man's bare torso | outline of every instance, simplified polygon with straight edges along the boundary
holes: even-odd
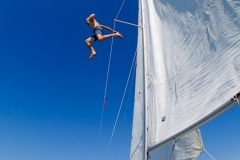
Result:
[[[93,32],[95,30],[93,29],[97,26],[101,26],[100,25],[95,19],[92,21],[90,21],[89,25]]]

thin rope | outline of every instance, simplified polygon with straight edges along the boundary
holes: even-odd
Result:
[[[100,125],[99,135],[98,139],[97,148],[97,153],[96,160],[97,160],[98,156],[99,146],[99,142],[101,137],[102,125],[103,118],[106,101],[106,98],[108,83],[110,69],[111,63],[111,58],[113,47],[114,37],[112,37],[111,45],[110,50],[110,52],[108,66],[106,80],[104,92],[103,102],[102,113]],[[114,20],[114,25],[113,30],[115,30],[115,22]]]
[[[112,37],[111,45],[110,50],[109,59],[108,68],[106,81],[105,88],[104,98],[106,98],[107,88],[108,84],[108,80],[110,69],[111,62],[111,58],[113,47],[114,37]],[[113,30],[115,30],[115,21],[114,24]]]
[[[115,19],[117,19],[123,6],[125,2],[125,0],[122,2],[122,3],[120,8]]]
[[[133,80],[134,76],[132,76],[130,87],[128,96],[126,106],[124,115],[121,128],[120,133],[121,136],[122,132],[125,120],[126,114],[128,109],[128,105],[130,97],[130,95],[132,88]],[[135,62],[134,69],[132,73],[130,71],[130,74],[134,73],[134,72],[136,68],[136,63],[135,59],[136,55],[137,52],[135,50],[135,56],[134,54],[133,62]],[[114,159],[115,160],[118,152],[120,140],[122,138],[119,138],[117,147]]]
[[[111,137],[108,145],[107,152],[108,153],[109,148],[114,134],[117,122],[118,122],[118,120],[121,110],[124,99],[126,92],[129,81],[133,67],[134,62],[133,60],[129,75],[128,76],[127,82],[125,88],[122,98],[121,102],[117,116],[113,129]],[[136,53],[135,54],[136,56]]]
[[[97,145],[97,149],[96,160],[98,159],[99,146],[100,138],[101,138],[102,124],[104,114],[104,110],[106,102],[106,98],[108,83],[110,69],[111,61],[112,49],[113,47],[114,37],[112,37],[111,45],[110,49],[110,53],[109,58],[108,67],[106,81],[104,93],[104,95],[103,99],[104,99],[103,103],[102,112],[100,126],[98,140]],[[124,0],[121,6],[115,19],[117,19],[118,16],[122,8],[125,1],[126,0]],[[114,20],[114,24],[113,31],[115,31],[115,23],[116,23]]]
[[[169,158],[168,156],[168,160],[170,160],[170,159],[175,148],[176,141],[174,141],[174,145],[173,145]]]
[[[108,80],[110,68],[111,62],[111,57],[113,48],[114,36],[112,38],[110,50],[110,54],[109,59],[108,68],[106,82],[105,87],[104,100],[106,97],[108,83]],[[119,10],[115,19],[117,19],[118,16],[124,4],[125,0],[124,0]],[[113,31],[115,31],[116,22],[114,19],[114,24]]]
[[[204,151],[214,160],[216,160],[210,155],[211,154],[207,152],[205,148],[203,148]]]
[[[115,21],[126,24],[138,27],[141,27],[142,29],[142,26],[131,23],[119,20],[115,19]]]

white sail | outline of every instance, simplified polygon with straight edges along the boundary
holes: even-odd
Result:
[[[130,159],[133,160],[144,160],[145,150],[145,136],[144,129],[145,131],[144,120],[144,91],[145,93],[144,86],[144,70],[143,65],[144,67],[143,60],[143,41],[142,28],[138,28],[138,40],[137,55],[137,59],[136,61],[137,63],[135,89],[134,105],[133,118],[132,134],[131,147]],[[143,25],[141,23],[141,10],[140,8],[139,10],[139,25]],[[139,6],[141,9],[141,4],[139,2]]]
[[[153,146],[170,138],[170,139],[190,126],[193,126],[207,117],[212,114],[217,114],[222,111],[218,108],[231,98],[235,94],[240,90],[240,56],[239,52],[240,46],[240,12],[239,1],[235,0],[198,0],[179,1],[171,0],[157,0],[153,1],[146,1],[149,11],[145,8],[145,14],[150,15],[146,24],[149,24],[148,36],[149,42],[148,46],[149,54],[149,68],[148,73],[150,98],[149,105],[150,109],[148,117],[152,117],[149,123],[149,141],[148,146]],[[162,122],[164,115],[166,120]]]
[[[160,148],[156,149],[151,152],[149,152],[149,156],[151,157],[151,160],[194,160],[200,156],[203,150],[203,146],[201,137],[200,132],[199,130],[196,130],[188,134],[173,142],[171,142],[165,145]]]
[[[144,114],[145,109],[144,102],[145,104],[144,98],[145,94],[144,79],[144,57],[143,52],[144,48],[143,43],[144,43],[143,36],[143,32],[142,28],[139,28],[138,41],[138,48],[137,65],[135,93],[134,117],[133,124],[132,136],[131,151],[130,160],[145,160],[145,132],[144,124],[145,112]],[[148,153],[151,158],[162,159],[177,160],[184,157],[184,158],[188,157],[194,159],[200,155],[202,151],[203,146],[200,133],[198,130],[196,130],[179,139],[175,142],[170,143],[166,145],[152,153]],[[139,9],[139,25],[142,25],[142,9]],[[138,8],[142,8],[139,2],[140,7]],[[151,121],[151,118],[148,119]]]
[[[222,112],[226,109],[223,105],[234,95],[240,90],[240,31],[240,2],[237,0],[187,0],[183,1],[169,0],[143,0],[144,9],[141,13],[142,6],[139,7],[139,25],[143,25],[143,30],[139,27],[138,48],[137,71],[135,94],[134,119],[133,126],[131,160],[144,160],[143,155],[145,142],[144,123],[144,104],[146,100],[144,98],[144,93],[148,93],[147,100],[147,147],[151,149],[160,144],[162,145],[170,142],[177,136],[186,134]],[[147,59],[146,70],[144,73],[143,51],[144,51],[145,46],[147,51],[145,58]],[[146,44],[143,46],[143,39],[142,35],[144,35]],[[147,81],[147,89],[144,88],[144,81]],[[145,18],[145,23],[142,24],[142,18]]]

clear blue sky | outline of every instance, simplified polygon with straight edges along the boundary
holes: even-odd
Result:
[[[92,32],[85,23],[85,18],[92,13],[96,13],[96,19],[102,24],[113,27],[113,21],[122,2],[109,0],[100,1],[66,0],[43,0],[39,1],[27,0],[22,1],[10,0],[0,0],[0,7],[0,160],[76,160],[95,159],[97,152],[97,147],[99,150],[98,159],[113,160],[116,154],[116,160],[129,160],[133,104],[133,86],[123,129],[120,133],[123,115],[126,105],[125,101],[122,112],[107,157],[106,152],[119,107],[126,82],[136,47],[137,35],[137,28],[117,22],[116,29],[125,36],[123,40],[115,38],[114,42],[107,95],[108,108],[104,112],[102,132],[99,149],[97,146],[102,107],[111,39],[93,44],[98,54],[92,61],[88,60],[90,53],[84,43],[85,39],[92,35]],[[236,107],[201,128],[204,143],[207,150],[217,159],[225,160],[224,156],[234,160],[240,156],[240,133],[240,109]],[[137,0],[126,1],[118,19],[137,24],[138,4]],[[207,157],[203,155],[203,159]]]

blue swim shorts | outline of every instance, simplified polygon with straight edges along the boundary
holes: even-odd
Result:
[[[100,26],[96,26],[94,29],[94,35],[90,37],[92,37],[96,40],[93,41],[97,41],[98,40],[97,35],[98,34],[104,35],[103,34],[103,30]]]

